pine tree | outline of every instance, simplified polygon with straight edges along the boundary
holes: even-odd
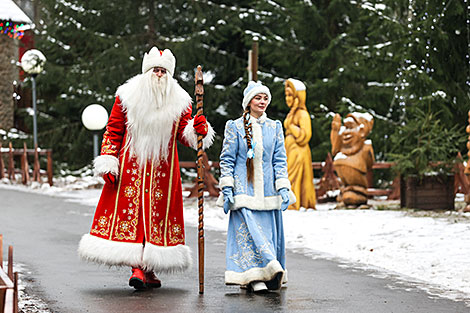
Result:
[[[329,136],[331,113],[338,112],[343,116],[352,111],[370,112],[375,118],[375,125],[371,135],[378,160],[385,160],[390,147],[389,135],[408,118],[413,118],[413,107],[442,112],[443,125],[464,125],[469,104],[468,8],[458,1],[377,0],[373,1],[347,0],[311,1],[307,0],[249,1],[166,1],[144,0],[131,1],[41,0],[43,21],[38,27],[38,47],[47,57],[46,73],[38,77],[40,121],[40,141],[54,148],[56,158],[74,167],[80,167],[91,162],[91,136],[80,123],[81,112],[88,104],[99,103],[111,109],[116,88],[140,71],[142,56],[154,45],[172,50],[177,58],[175,77],[189,93],[193,93],[195,67],[201,63],[205,77],[205,113],[218,134],[214,147],[208,151],[210,160],[218,159],[225,121],[240,116],[242,92],[247,82],[247,55],[254,35],[259,38],[259,78],[272,89],[273,100],[267,111],[270,117],[283,120],[288,111],[284,98],[284,80],[290,77],[302,80],[307,86],[307,106],[313,118],[312,154],[315,161],[323,161],[330,149]],[[182,149],[181,159],[193,159],[193,152]]]

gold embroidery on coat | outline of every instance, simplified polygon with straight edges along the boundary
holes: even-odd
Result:
[[[169,187],[167,195],[167,205],[165,218],[164,241],[164,246],[167,246],[167,236],[168,218],[170,206],[170,204],[172,196],[172,182],[173,178],[174,160],[176,152],[175,150],[176,148],[176,139],[179,122],[179,118],[175,125],[175,129],[173,134],[172,143],[173,144],[171,152],[171,159],[170,172],[169,183]]]
[[[119,197],[122,180],[123,171],[126,158],[127,150],[127,148],[126,148],[123,155],[120,166],[119,179],[118,188],[116,194],[115,205],[113,219],[111,227],[111,230],[109,234],[109,238],[107,239],[111,240],[111,238],[115,225],[115,220],[117,213],[118,204],[119,200]]]
[[[105,131],[102,142],[101,151],[101,155],[110,154],[115,154],[119,151],[117,151],[117,146],[113,144],[109,138],[110,134],[108,131]]]
[[[126,186],[124,190],[124,193],[125,197],[130,198],[134,196],[135,196],[136,192],[136,189],[132,186]]]
[[[97,222],[94,227],[91,231],[92,234],[99,234],[102,236],[107,236],[109,233],[111,224],[108,222],[111,220],[112,216],[112,214],[108,217],[104,216],[100,216]]]
[[[128,220],[121,220],[120,216],[117,219],[117,226],[115,230],[114,239],[123,240],[135,240],[137,236],[137,227],[139,215],[139,207],[140,201],[139,197],[140,195],[138,191],[141,184],[142,174],[141,170],[134,171],[137,167],[136,163],[132,163],[131,176],[136,179],[131,180],[133,185],[128,185],[124,187],[124,194],[127,199],[121,199],[121,201],[127,201],[128,203],[127,215],[122,216]]]
[[[169,234],[168,232],[169,240],[170,244],[184,244],[184,238],[183,229],[181,225],[179,224],[174,224],[172,225],[170,221],[169,224]]]
[[[152,223],[152,227],[150,231],[150,240],[153,244],[157,244],[161,245],[163,241],[162,239],[163,237],[162,230],[163,224],[163,220],[160,220],[160,223]]]

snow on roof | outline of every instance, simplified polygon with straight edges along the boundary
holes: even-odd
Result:
[[[31,24],[33,23],[31,19],[12,1],[14,0],[1,0],[0,3],[0,20],[17,22],[20,23],[27,23]]]

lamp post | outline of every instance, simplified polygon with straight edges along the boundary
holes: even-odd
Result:
[[[97,132],[105,127],[108,119],[108,114],[106,110],[102,105],[96,104],[91,104],[84,109],[81,116],[82,122],[87,129],[93,131],[93,140],[94,154],[94,158],[99,155],[98,150],[98,136]]]
[[[32,83],[32,91],[33,113],[33,135],[34,147],[37,147],[38,142],[37,139],[37,118],[36,95],[36,83],[35,79],[37,75],[43,71],[44,66],[46,59],[43,53],[38,50],[34,49],[30,49],[24,53],[21,59],[21,66],[25,72],[31,75]]]

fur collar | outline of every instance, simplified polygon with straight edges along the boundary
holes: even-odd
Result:
[[[251,123],[257,123],[262,124],[266,122],[267,118],[267,116],[265,112],[263,112],[262,116],[261,116],[258,118],[256,118],[251,115],[250,115],[249,119]]]

